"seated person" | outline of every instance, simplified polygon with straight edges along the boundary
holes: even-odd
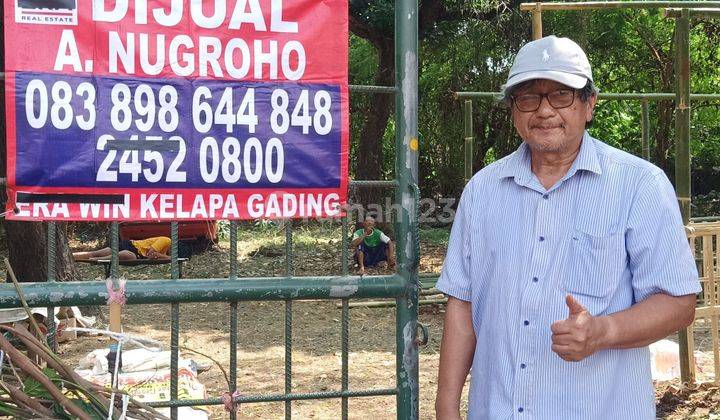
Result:
[[[372,267],[378,265],[383,265],[388,261],[391,269],[395,268],[395,250],[394,243],[381,231],[375,228],[375,220],[371,216],[367,216],[363,224],[363,228],[354,232],[350,245],[354,249],[356,250],[354,255],[359,267],[359,274],[365,274],[365,267]]]
[[[118,256],[120,260],[151,259],[169,259],[169,253],[171,246],[171,240],[169,237],[161,236],[138,240],[121,240],[119,244],[119,251]],[[108,259],[111,255],[111,247],[106,247],[101,249],[92,251],[74,252],[73,257],[75,261]]]

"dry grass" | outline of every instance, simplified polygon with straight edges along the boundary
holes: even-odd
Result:
[[[292,384],[294,392],[313,392],[339,390],[341,386],[341,312],[334,301],[295,301],[292,306],[293,324]],[[243,395],[284,393],[284,342],[285,302],[239,302],[238,307],[238,388]],[[350,334],[349,381],[352,390],[395,387],[395,309],[352,308],[350,312]],[[224,303],[194,303],[181,305],[180,342],[186,347],[208,354],[227,368],[229,364],[229,305]],[[338,224],[296,229],[293,236],[294,254],[294,270],[296,275],[332,275],[341,273],[340,229]],[[240,276],[283,276],[285,272],[285,231],[281,227],[265,226],[253,230],[241,229],[238,233],[238,268]],[[431,329],[430,343],[420,351],[421,418],[432,418],[440,336],[442,327],[442,313],[439,307],[423,309],[419,320]],[[126,331],[158,339],[169,345],[170,333],[170,305],[140,305],[125,307],[123,315],[123,325]],[[226,277],[229,271],[229,243],[222,240],[213,250],[192,257],[183,269],[185,278]],[[350,418],[395,418],[395,397],[350,398],[349,408]],[[330,419],[340,417],[340,399],[292,402],[293,417]],[[94,337],[82,337],[77,341],[61,345],[60,349],[66,358],[74,362],[91,350],[107,346],[107,340]],[[239,418],[254,419],[284,418],[284,403],[243,404]],[[443,240],[436,235],[425,242],[421,270],[431,272],[439,270],[444,254]],[[217,397],[228,388],[218,367],[216,367],[198,377],[206,385],[209,397]],[[126,277],[138,280],[169,277],[169,268],[161,266],[132,270],[121,270]],[[99,278],[103,275],[100,267],[79,265],[83,279]],[[211,418],[227,418],[221,407],[210,407]],[[200,362],[202,357],[186,354]]]

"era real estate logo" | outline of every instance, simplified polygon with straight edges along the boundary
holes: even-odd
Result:
[[[76,0],[15,0],[15,21],[19,23],[62,25],[77,25],[77,7]]]

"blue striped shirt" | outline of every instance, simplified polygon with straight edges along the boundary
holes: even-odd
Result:
[[[602,350],[577,363],[563,361],[551,349],[551,323],[568,318],[565,294],[571,294],[595,316],[618,312],[657,293],[679,296],[700,292],[700,285],[672,186],[660,168],[590,137],[586,131],[578,155],[567,174],[547,191],[531,171],[529,147],[523,143],[517,151],[479,171],[466,187],[459,204],[442,273],[436,287],[446,294],[472,303],[472,320],[477,340],[472,366],[468,418],[473,419],[647,419],[656,418],[648,348]]]

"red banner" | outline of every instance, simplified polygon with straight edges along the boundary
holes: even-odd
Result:
[[[8,218],[22,220],[174,220],[325,217],[339,215],[347,193],[347,165],[349,129],[347,71],[348,41],[347,1],[276,0],[5,0],[8,181]]]

